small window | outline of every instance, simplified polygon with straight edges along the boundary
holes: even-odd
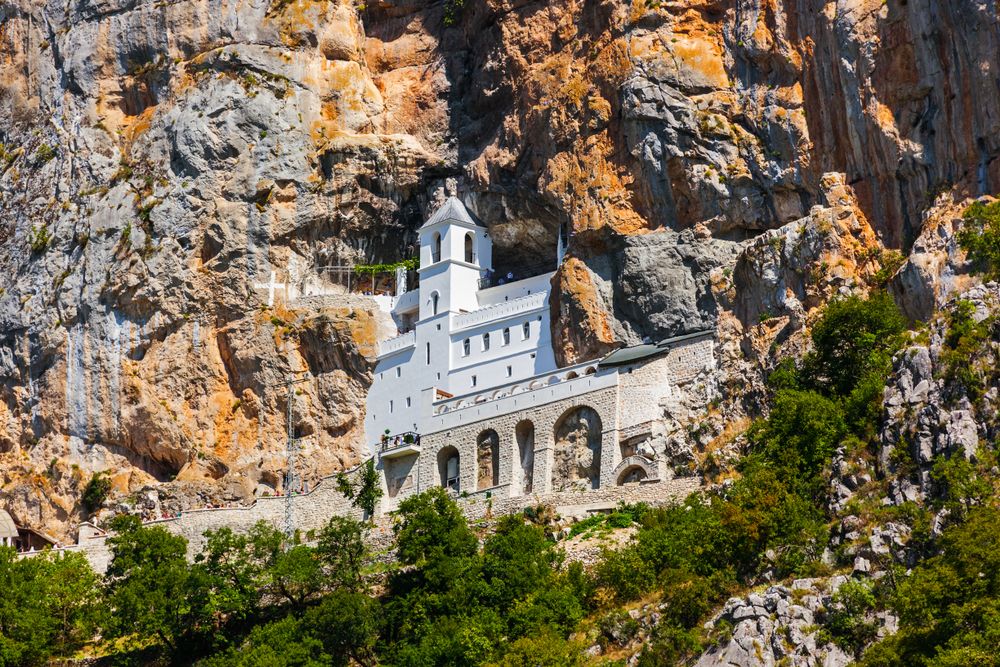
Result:
[[[431,360],[431,347],[428,341],[425,345],[425,350],[426,364],[430,366]]]
[[[439,307],[439,294],[435,291],[431,296],[432,315],[437,316]]]
[[[488,351],[490,348],[490,333],[484,333],[482,339],[483,351]]]
[[[469,356],[471,352],[471,340],[467,338],[463,340],[463,356]]]
[[[511,376],[512,378],[512,366],[508,365],[507,367],[506,365],[506,377],[510,378]]]
[[[401,377],[401,367],[398,367],[394,370],[396,370],[396,376],[397,378]]]
[[[467,263],[474,264],[476,263],[476,259],[474,247],[474,239],[473,234],[470,232],[466,234],[464,242],[465,246],[465,260]]]
[[[393,413],[394,407],[394,402],[391,400],[390,399],[389,406],[389,410],[390,414]]]
[[[530,336],[530,322],[524,322],[522,326],[522,339],[527,340]]]
[[[441,258],[441,237],[439,233],[435,232],[433,237],[432,250],[432,263],[440,262]]]
[[[510,328],[504,328],[502,333],[503,345],[509,345],[511,339],[510,332]]]
[[[411,407],[411,397],[406,397],[406,407],[409,408]]]
[[[471,379],[471,387],[476,387],[477,385],[477,376],[472,374]]]

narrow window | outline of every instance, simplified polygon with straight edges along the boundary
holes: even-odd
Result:
[[[394,402],[391,400],[390,399],[389,406],[389,410],[390,414],[393,413],[394,407]]]
[[[441,258],[441,237],[439,233],[435,232],[433,237],[432,248],[432,263],[440,262]]]
[[[471,387],[476,387],[477,383],[477,376],[472,374],[471,379]]]
[[[439,293],[435,292],[431,294],[432,315],[437,315],[439,306]]]
[[[431,349],[430,344],[429,342],[425,344],[425,348],[426,364],[430,366],[431,360]]]
[[[397,367],[396,370],[396,376],[397,378],[401,377],[401,367]]]
[[[490,348],[490,336],[488,332],[483,335],[483,351],[488,351]]]
[[[509,345],[511,339],[510,332],[510,328],[504,328],[502,333],[503,345]]]
[[[530,336],[530,322],[524,322],[522,326],[522,339],[527,340]]]
[[[466,234],[465,239],[465,260],[467,263],[474,264],[476,260],[474,249],[474,238],[472,232]]]
[[[406,407],[409,408],[411,407],[411,397],[406,397]]]
[[[471,352],[471,342],[469,338],[463,339],[463,356],[469,356]]]
[[[506,377],[510,378],[511,376],[512,378],[512,366],[508,365],[507,367],[506,365]]]

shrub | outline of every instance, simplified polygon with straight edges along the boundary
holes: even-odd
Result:
[[[823,315],[813,328],[811,335],[814,351],[807,356],[803,364],[802,376],[812,388],[829,395],[845,396],[851,393],[860,379],[874,372],[884,374],[888,372],[892,352],[899,344],[899,335],[906,329],[906,320],[891,297],[886,292],[879,292],[866,299],[854,296],[833,301],[827,307]]]
[[[93,475],[83,491],[82,497],[82,501],[86,509],[91,512],[95,511],[101,507],[107,499],[110,493],[112,486],[111,481],[107,476],[107,472],[98,472]]]
[[[44,164],[52,160],[56,154],[55,149],[47,144],[43,143],[39,147],[36,152],[36,159],[38,163]]]
[[[958,243],[967,254],[968,258],[990,279],[1000,278],[1000,201],[986,203],[978,201],[970,205],[963,213],[963,225],[957,236]]]
[[[32,252],[36,254],[41,254],[47,249],[51,241],[51,235],[46,226],[37,227],[33,225],[29,233],[29,245]]]
[[[833,597],[833,608],[829,611],[826,623],[826,627],[838,645],[859,655],[865,646],[875,638],[877,631],[877,624],[868,616],[876,607],[876,599],[870,584],[855,580],[851,580],[842,584]]]

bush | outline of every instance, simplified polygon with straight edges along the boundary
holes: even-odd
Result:
[[[876,599],[870,584],[855,580],[851,580],[842,584],[833,597],[833,608],[829,611],[825,625],[837,644],[847,650],[851,650],[857,657],[862,652],[863,648],[875,638],[877,633],[877,624],[868,616],[876,608]]]
[[[36,254],[41,254],[47,249],[51,240],[51,234],[45,226],[37,227],[33,225],[29,233],[29,246],[32,252]]]
[[[98,472],[93,475],[83,491],[82,500],[84,507],[90,512],[94,512],[102,506],[109,496],[112,486],[111,480],[108,477],[106,472]]]
[[[823,315],[813,328],[811,335],[814,349],[804,360],[802,374],[807,386],[828,395],[847,396],[852,392],[859,380],[873,373],[886,374],[890,368],[891,352],[899,346],[899,335],[906,329],[906,320],[891,297],[886,292],[879,292],[866,299],[854,296],[833,301],[827,307]]]
[[[55,149],[47,144],[43,143],[39,147],[36,152],[36,159],[38,163],[44,164],[54,159],[56,154]]]
[[[986,203],[978,201],[970,205],[963,213],[963,225],[957,236],[958,242],[969,258],[984,274],[989,279],[994,280],[1000,278],[1000,201]]]

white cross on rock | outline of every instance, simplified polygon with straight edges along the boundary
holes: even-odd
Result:
[[[270,274],[270,279],[268,283],[255,283],[254,285],[255,289],[268,289],[268,295],[267,306],[272,308],[274,304],[275,290],[276,288],[280,288],[284,289],[287,284],[276,282],[276,272],[272,270]]]

